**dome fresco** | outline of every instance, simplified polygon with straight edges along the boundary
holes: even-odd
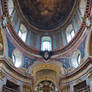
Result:
[[[20,7],[22,10],[22,11],[26,18],[31,24],[31,25],[40,30],[51,30],[56,28],[64,23],[69,15],[73,7],[75,0],[18,0],[19,2]]]
[[[92,92],[92,0],[0,0],[0,80],[1,78],[0,83],[1,87],[0,88],[0,92],[55,92]]]

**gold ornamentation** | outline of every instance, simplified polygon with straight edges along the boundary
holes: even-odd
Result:
[[[50,82],[54,83],[55,87],[56,85],[56,83],[53,79],[49,78],[41,78],[43,79],[39,79],[35,84],[34,86],[35,88],[38,84],[39,83],[45,80],[52,81]]]
[[[51,64],[40,64],[40,65],[33,69],[33,74],[34,76],[36,72],[41,70],[46,69],[52,70],[57,72],[58,76],[59,75],[61,74],[61,70],[55,65]]]

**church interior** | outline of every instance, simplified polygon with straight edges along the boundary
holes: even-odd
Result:
[[[0,0],[0,92],[92,92],[92,0]]]

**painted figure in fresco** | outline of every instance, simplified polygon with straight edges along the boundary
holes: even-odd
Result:
[[[61,0],[34,0],[35,3],[37,7],[40,12],[40,14],[44,16],[48,15],[52,15],[56,12],[58,8],[56,7],[59,5],[59,1]]]

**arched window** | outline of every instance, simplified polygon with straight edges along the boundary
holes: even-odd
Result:
[[[77,68],[79,66],[81,59],[81,55],[79,49],[77,52],[76,50],[73,54],[71,61],[72,63],[72,67]]]
[[[41,50],[44,51],[46,50],[51,51],[52,49],[51,41],[51,37],[47,36],[43,36],[45,37],[42,37],[41,42]]]
[[[87,17],[85,20],[86,25],[88,28],[91,24],[90,17]]]
[[[8,12],[10,16],[12,14],[14,9],[14,5],[13,0],[8,0]]]
[[[27,35],[27,31],[26,27],[22,24],[20,26],[19,33],[18,34],[21,39],[25,42],[26,40]]]
[[[22,55],[22,54],[19,50],[15,49],[13,52],[12,57],[14,66],[18,68],[20,68],[22,64],[23,59],[21,58],[23,58]]]
[[[79,8],[81,17],[84,17],[85,10],[86,2],[85,0],[80,0]]]
[[[73,37],[74,37],[75,33],[74,29],[73,28],[72,24],[71,24],[67,27],[66,32],[67,42],[70,42]]]

